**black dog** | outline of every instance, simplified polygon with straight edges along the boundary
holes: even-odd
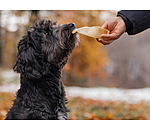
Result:
[[[21,85],[19,90],[18,90],[16,98],[12,107],[8,113],[6,119],[36,119],[46,119],[44,120],[53,119],[51,120],[58,119],[62,119],[66,120],[69,119],[67,114],[68,110],[66,106],[66,101],[64,87],[61,78],[61,71],[67,62],[69,56],[72,52],[78,43],[78,34],[72,34],[72,31],[76,28],[74,23],[60,25],[56,25],[56,23],[46,19],[42,19],[34,23],[36,24],[32,27],[30,29],[20,42],[19,41],[18,48],[17,61],[14,67],[14,71],[20,73],[21,81]]]

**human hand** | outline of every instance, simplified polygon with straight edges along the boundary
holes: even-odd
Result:
[[[108,34],[103,34],[102,33],[101,38],[107,38],[108,40],[101,39],[97,39],[97,41],[102,43],[104,45],[108,45],[113,42],[113,41],[117,39],[126,31],[126,27],[124,22],[122,18],[120,17],[116,17],[114,18],[109,20],[105,22],[103,26],[102,27],[102,28],[107,29],[111,32]]]

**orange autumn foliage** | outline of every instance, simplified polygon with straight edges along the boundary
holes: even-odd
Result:
[[[13,101],[12,101],[14,98],[14,94],[8,93],[0,93],[0,120],[6,119],[5,118],[7,113],[9,109],[12,105]]]
[[[75,97],[77,98],[73,98],[69,99],[69,103],[68,105],[70,110],[71,110],[69,114],[71,120],[149,120],[150,118],[150,111],[149,106],[150,108],[150,102],[140,102],[136,104],[129,104],[124,102],[116,101],[115,102],[109,101],[103,101],[88,99],[84,99],[80,97]]]
[[[81,36],[81,42],[83,43],[80,43],[79,47],[76,48],[74,52],[71,56],[68,62],[68,63],[64,69],[66,71],[72,76],[76,75],[77,77],[84,78],[82,77],[90,78],[96,76],[104,77],[105,75],[103,69],[106,65],[108,60],[107,56],[107,52],[103,49],[99,43],[98,42],[97,44],[95,39],[87,38],[83,38],[86,36]]]

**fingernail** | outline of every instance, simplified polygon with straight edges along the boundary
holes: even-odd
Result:
[[[99,42],[101,42],[101,39],[98,39]]]
[[[101,37],[104,37],[105,35],[106,34],[102,34]]]

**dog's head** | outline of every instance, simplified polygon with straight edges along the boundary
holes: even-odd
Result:
[[[76,28],[74,23],[58,25],[56,25],[56,22],[52,22],[51,20],[43,19],[40,20],[35,22],[35,26],[31,27],[27,34],[28,35],[23,36],[23,39],[19,41],[18,48],[17,61],[14,67],[14,70],[20,73],[26,77],[29,78],[40,78],[45,75],[50,71],[51,66],[54,66],[58,68],[63,68],[67,61],[70,55],[74,49],[77,44],[78,46],[78,34],[72,34],[72,31]]]

